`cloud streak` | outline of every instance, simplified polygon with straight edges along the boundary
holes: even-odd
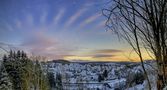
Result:
[[[107,58],[105,59],[110,58],[112,58],[118,55],[115,54],[117,53],[124,52],[122,50],[112,49],[100,49],[98,50],[93,50],[92,53],[92,58]]]
[[[64,8],[60,9],[60,10],[56,16],[54,18],[54,22],[53,22],[55,26],[57,24],[63,16],[65,12],[65,9]]]
[[[106,23],[106,20],[104,20],[100,22],[93,28],[95,29],[104,28]]]
[[[20,48],[14,45],[2,42],[0,42],[0,52],[2,50],[6,52],[4,53],[7,53],[11,50],[19,50]]]
[[[112,49],[98,49],[100,50],[95,50],[89,51],[91,52],[86,54],[82,55],[84,54],[80,55],[69,55],[68,57],[68,55],[64,57],[65,59],[72,60],[103,60],[101,61],[106,60],[117,60],[119,56],[118,55],[117,53],[124,52],[122,50]]]
[[[110,58],[116,56],[114,55],[106,55],[100,54],[98,55],[94,55],[93,58]]]
[[[94,15],[89,17],[82,22],[80,23],[79,28],[80,29],[94,21],[99,17],[102,15],[98,13]]]
[[[124,52],[122,50],[112,49],[102,49],[98,50],[95,50],[92,52],[97,53],[115,53]]]
[[[71,25],[84,13],[87,9],[85,8],[83,8],[81,9],[72,16],[69,18],[69,20],[65,23],[65,27],[69,27]]]

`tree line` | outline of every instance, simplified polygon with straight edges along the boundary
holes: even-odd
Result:
[[[0,90],[51,90],[51,88],[58,88],[58,90],[62,90],[61,81],[61,75],[58,75],[57,79],[57,83],[56,81],[53,73],[51,73],[43,70],[42,64],[38,59],[40,58],[34,57],[30,59],[24,51],[22,51],[18,50],[17,52],[10,50],[9,54],[8,55],[4,55],[0,67]]]

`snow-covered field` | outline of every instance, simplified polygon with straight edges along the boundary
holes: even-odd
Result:
[[[80,90],[80,88],[83,90],[147,90],[148,87],[147,82],[144,76],[142,68],[140,63],[129,63],[121,62],[123,63],[118,62],[116,63],[112,62],[104,63],[98,63],[94,62],[88,63],[70,62],[66,63],[54,62],[48,62],[48,63],[44,65],[44,69],[46,69],[50,72],[53,72],[55,77],[56,77],[56,74],[61,74],[63,87],[66,90]],[[153,90],[156,90],[156,75],[152,67],[155,67],[155,65],[153,61],[148,61],[150,62],[146,62],[145,66],[149,75],[149,77],[151,81],[152,87]],[[152,66],[150,66],[151,63]]]

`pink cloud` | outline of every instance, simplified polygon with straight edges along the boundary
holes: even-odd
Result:
[[[22,43],[22,47],[27,49],[25,50],[30,53],[30,54],[43,56],[48,58],[51,59],[61,59],[65,56],[70,54],[72,50],[73,51],[77,49],[78,48],[73,48],[67,45],[65,45],[61,42],[60,42],[54,38],[46,35],[45,33],[39,32],[35,34],[30,38],[24,39],[26,40]]]

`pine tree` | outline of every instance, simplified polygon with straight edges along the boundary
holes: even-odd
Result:
[[[108,76],[108,71],[106,70],[104,70],[103,75],[104,78],[107,78]]]
[[[12,84],[8,75],[8,74],[5,69],[3,65],[3,63],[0,68],[0,90],[12,90]]]
[[[104,80],[104,78],[100,73],[98,76],[98,82],[100,82]]]
[[[62,79],[61,74],[57,74],[56,77],[56,86],[57,90],[63,90],[62,81]]]
[[[8,58],[5,54],[3,58],[3,63],[7,73],[9,76],[11,80],[13,87],[13,89],[11,90],[32,90],[30,89],[37,90],[50,90],[49,86],[49,82],[46,75],[44,73],[41,67],[41,65],[39,61],[33,62],[33,60],[31,60],[27,57],[26,53],[25,53],[22,51],[17,51],[17,53],[13,52],[15,51],[10,51],[9,56],[8,54]]]
[[[13,54],[13,58],[16,58],[16,52],[14,50]]]
[[[6,62],[7,60],[7,58],[6,53],[3,57],[3,62]]]
[[[16,58],[14,58],[14,54],[12,50],[11,50],[7,58],[5,55],[3,59],[3,64],[6,70],[6,71],[8,74],[11,80],[13,85],[13,89],[16,90],[21,90],[21,71],[20,73],[21,68],[20,65],[21,65],[20,61],[18,57],[20,55],[19,50],[16,56]]]
[[[11,49],[8,56],[9,58],[13,58],[13,51]]]
[[[54,76],[54,73],[50,72],[47,73],[47,74],[49,82],[51,88],[55,88],[56,84]]]
[[[17,52],[17,56],[16,54],[17,58],[19,58],[21,57],[21,53],[19,49]]]

